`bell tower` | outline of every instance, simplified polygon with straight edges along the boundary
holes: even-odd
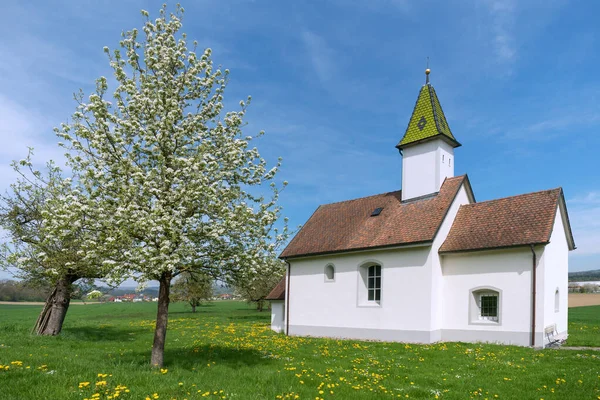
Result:
[[[426,82],[420,90],[412,115],[405,133],[401,141],[396,146],[402,155],[402,201],[406,201],[436,194],[439,190],[446,177],[454,177],[454,149],[462,145],[454,137],[449,127],[436,93],[429,81],[430,68],[426,69]]]

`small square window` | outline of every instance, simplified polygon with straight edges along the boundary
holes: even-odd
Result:
[[[501,306],[501,292],[490,288],[485,288],[483,289],[473,290],[470,294],[469,319],[470,323],[481,324],[500,324]]]
[[[481,317],[498,317],[498,297],[494,295],[482,295],[481,298]]]

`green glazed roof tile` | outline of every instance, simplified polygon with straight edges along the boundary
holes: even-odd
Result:
[[[414,109],[406,131],[404,136],[396,147],[401,148],[411,144],[435,137],[439,136],[447,141],[455,147],[461,146],[453,135],[450,129],[436,93],[434,89],[430,84],[426,84],[421,89]]]

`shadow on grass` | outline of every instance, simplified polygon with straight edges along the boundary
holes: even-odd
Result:
[[[129,327],[125,329],[108,325],[100,325],[98,326],[82,326],[63,328],[61,335],[66,339],[71,339],[81,341],[92,341],[96,342],[103,341],[121,341],[125,342],[134,339],[139,335],[144,334],[148,334],[149,330],[139,327]]]
[[[208,364],[212,365],[225,365],[231,368],[244,367],[269,364],[272,360],[266,357],[261,353],[257,351],[249,349],[241,349],[230,347],[215,345],[201,345],[194,348],[185,348],[165,349],[164,356],[164,368],[175,367],[191,370],[194,369],[207,368]],[[147,365],[151,355],[150,351],[143,352],[129,353],[121,358],[123,362],[132,364]]]
[[[228,316],[228,319],[232,321],[236,321],[257,322],[270,322],[271,317],[269,313],[265,313],[263,314],[239,315],[236,315]]]

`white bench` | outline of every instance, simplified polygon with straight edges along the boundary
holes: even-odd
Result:
[[[558,334],[556,324],[554,324],[547,326],[544,330],[544,334],[548,342],[545,347],[550,347],[559,346],[564,342],[566,341],[566,337],[564,335],[560,335]]]

